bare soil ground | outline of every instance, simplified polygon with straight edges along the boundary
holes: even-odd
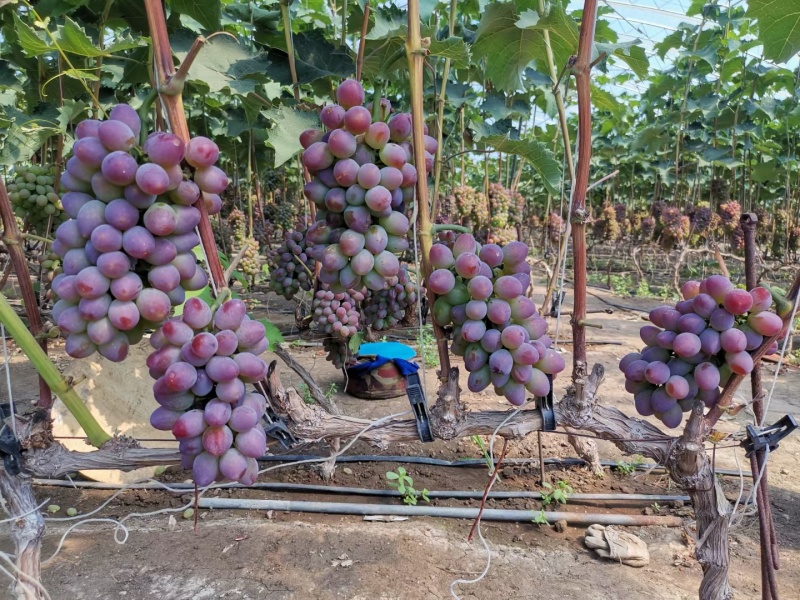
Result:
[[[116,544],[111,524],[85,524],[69,532],[58,555],[44,567],[44,583],[53,599],[84,600],[113,598],[179,600],[229,598],[386,600],[449,598],[452,580],[475,578],[485,568],[487,555],[478,540],[466,541],[471,521],[419,518],[393,523],[366,522],[355,516],[203,510],[196,526],[176,513],[129,519],[130,534],[125,544]],[[491,569],[478,584],[455,586],[459,597],[466,599],[695,599],[702,572],[694,558],[690,530],[653,527],[630,528],[648,543],[652,563],[640,570],[596,558],[582,544],[584,529],[571,527],[560,533],[551,526],[484,522],[483,531],[491,550]],[[616,364],[620,357],[639,346],[638,331],[644,313],[611,307],[608,302],[649,310],[659,301],[622,299],[592,289],[589,310],[612,308],[615,313],[590,316],[604,328],[589,330],[590,345],[589,359],[606,365],[607,378],[601,389],[603,402],[632,414],[633,407]],[[796,597],[800,584],[800,486],[795,471],[800,449],[799,436],[791,436],[770,457],[770,481],[782,562],[778,577],[785,598]],[[567,480],[576,492],[627,492],[680,494],[664,474],[640,472],[630,475],[610,470],[599,481],[583,468],[564,469],[553,466],[546,469],[549,481]],[[761,598],[757,520],[750,514],[732,532],[731,579],[737,598]],[[454,468],[404,464],[418,486],[434,490],[483,490],[488,479],[487,468]],[[347,453],[425,456],[448,459],[481,458],[479,448],[469,440],[404,444],[380,450],[359,442]],[[115,517],[181,507],[192,499],[190,494],[174,495],[160,491],[128,490],[95,516]],[[69,506],[86,515],[112,496],[109,491],[36,486],[37,499],[61,506],[60,518]],[[385,472],[404,463],[350,463],[337,466],[332,485],[386,488]],[[563,511],[675,514],[691,519],[691,509],[680,504],[653,506],[606,502],[582,503],[570,499]],[[770,422],[788,412],[797,411],[800,374],[790,367],[780,372],[769,409]],[[323,389],[342,382],[341,373],[325,362],[322,347],[290,347],[294,356],[312,373]],[[407,400],[362,401],[338,392],[335,399],[345,414],[376,418],[405,410]],[[216,490],[213,495],[232,497],[399,503],[396,499],[278,493],[255,490]],[[35,373],[12,345],[12,381],[16,400],[32,400],[37,394]],[[494,490],[539,490],[537,466],[511,466],[504,468]],[[320,477],[313,467],[297,467],[269,472],[260,480],[320,484]],[[51,556],[71,522],[49,520],[42,559]],[[544,457],[574,456],[563,435],[544,434]],[[488,393],[463,393],[470,410],[497,409],[507,404]],[[717,468],[738,470],[734,454],[747,471],[742,449],[722,448],[715,453]],[[536,436],[510,443],[509,458],[535,458],[538,454]],[[269,295],[270,317],[284,328],[294,321],[289,308]],[[538,500],[489,500],[487,507],[540,510]],[[732,502],[743,486],[745,499],[751,485],[747,478],[725,477],[723,486]],[[614,461],[624,459],[612,443],[600,442],[601,457]],[[478,506],[478,500],[433,500],[438,506]],[[172,467],[163,476],[164,481],[186,481],[189,474]],[[720,423],[719,429],[732,432],[741,428],[745,416]],[[429,397],[436,389],[435,368],[425,369]],[[300,379],[281,364],[283,383],[297,385]],[[568,377],[556,379],[556,395],[562,396]],[[570,338],[566,317],[559,328],[561,340]],[[766,364],[765,383],[770,386],[775,366]],[[0,536],[0,549],[9,551],[8,536]],[[11,595],[0,586],[0,599]],[[563,344],[568,365],[570,345]],[[302,452],[325,452],[320,447]]]

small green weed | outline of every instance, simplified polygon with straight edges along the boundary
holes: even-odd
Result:
[[[469,438],[479,449],[481,452],[489,470],[490,476],[494,469],[494,465],[490,455],[489,456],[488,450],[482,438],[478,435],[474,435]],[[500,477],[498,474],[497,478],[499,481]]]
[[[538,512],[534,514],[532,521],[534,524],[541,525],[549,525],[549,522],[545,514],[545,512],[543,509]]]
[[[300,384],[297,389],[306,404],[315,404],[316,402],[308,386],[304,384]],[[332,382],[327,391],[323,391],[323,394],[327,400],[331,398],[338,392],[338,388],[337,384]]]
[[[399,466],[396,471],[387,471],[386,476],[389,487],[396,488],[399,493],[403,496],[403,502],[408,505],[417,505],[419,497],[426,502],[430,502],[428,495],[429,491],[425,488],[420,491],[413,488],[413,480],[407,473],[403,466]]]
[[[555,503],[566,504],[568,497],[575,491],[570,484],[565,480],[559,480],[555,486],[545,481],[542,486],[547,490],[542,492],[542,497],[541,501],[544,506],[548,506]]]
[[[614,469],[618,471],[624,475],[630,476],[634,474],[637,468],[642,462],[641,457],[636,457],[630,461],[617,461],[615,465]]]

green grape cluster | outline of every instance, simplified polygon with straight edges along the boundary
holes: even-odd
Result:
[[[251,237],[247,237],[246,232],[246,220],[245,215],[240,209],[235,209],[228,215],[228,224],[232,232],[233,238],[233,246],[231,254],[234,257],[243,247],[247,247],[239,264],[242,272],[247,276],[252,278],[259,274],[261,270],[261,259],[258,241]]]
[[[252,237],[245,240],[246,249],[242,258],[240,261],[240,266],[243,273],[251,278],[256,277],[261,271],[261,264],[260,245],[258,241]]]
[[[481,227],[489,221],[489,211],[488,200],[484,194],[468,186],[458,186],[453,189],[451,195],[450,203],[460,215],[462,220],[468,220],[477,228]]]
[[[68,215],[64,213],[60,198],[54,189],[55,177],[54,169],[38,165],[16,166],[13,178],[7,184],[7,190],[15,215],[27,223],[29,231],[43,236],[54,230],[61,223],[69,219]]]

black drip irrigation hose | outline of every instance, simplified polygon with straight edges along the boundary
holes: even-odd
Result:
[[[351,463],[388,462],[406,464],[420,464],[445,467],[488,467],[488,459],[461,459],[453,461],[420,456],[384,455],[346,455],[337,457],[336,463]],[[325,461],[331,457],[318,455],[268,455],[257,459],[261,462]],[[577,458],[567,458],[559,459],[552,458],[543,460],[545,464],[566,467],[587,465],[585,460]],[[638,463],[627,463],[629,467],[640,471],[665,472],[664,466],[654,464]],[[504,458],[503,465],[525,466],[538,465],[538,459],[516,459]],[[719,475],[752,478],[752,474],[733,470],[716,469],[715,474]],[[620,463],[612,461],[601,461],[602,466],[618,468]]]

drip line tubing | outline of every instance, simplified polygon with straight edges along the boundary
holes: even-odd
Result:
[[[314,493],[387,497],[403,497],[397,490],[285,483],[258,483],[248,486],[232,483],[214,486],[223,489],[259,489],[280,492]],[[568,500],[583,501],[594,500],[644,502],[650,504],[658,502],[690,501],[689,496],[648,494],[615,494],[571,493]],[[34,479],[33,484],[45,486],[70,487],[107,490],[128,489],[163,490],[162,486],[150,483],[132,484],[112,484],[97,482],[44,479]],[[483,491],[439,490],[426,493],[431,498],[478,499],[483,498]],[[487,497],[491,499],[541,499],[542,494],[538,492],[518,491],[491,491]],[[194,491],[194,483],[172,483],[170,487],[181,490]]]
[[[198,502],[199,508],[215,509],[256,510],[375,516],[423,516],[474,520],[479,514],[479,508],[471,508],[348,503],[297,501],[212,498],[201,497]],[[588,526],[593,524],[631,526],[655,526],[678,527],[683,526],[683,518],[671,516],[625,515],[617,514],[556,512],[544,511],[544,517],[551,523],[562,520],[572,525]],[[481,515],[481,520],[520,522],[532,522],[534,513],[529,510],[484,509]]]

